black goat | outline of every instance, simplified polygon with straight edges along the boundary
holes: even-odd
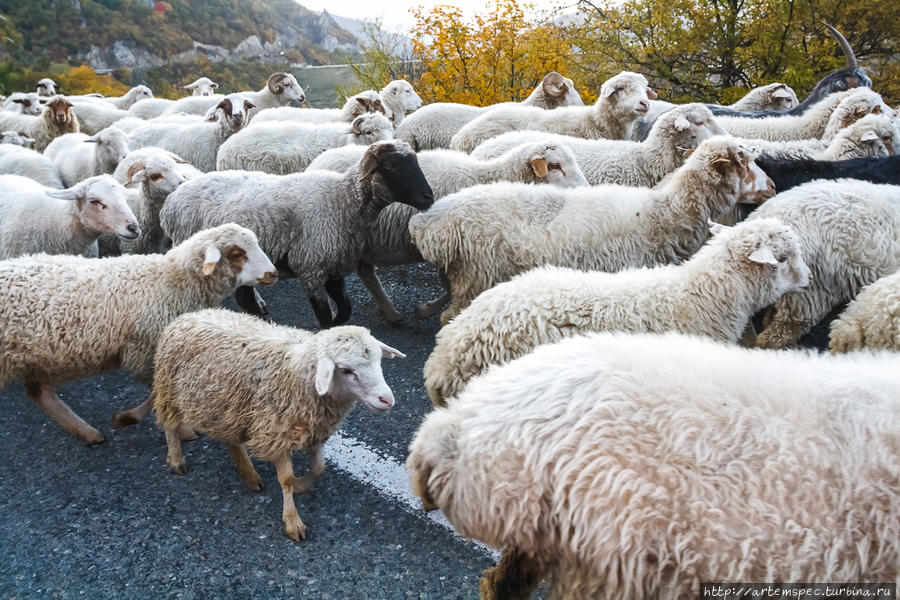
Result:
[[[881,158],[860,158],[838,161],[821,161],[806,159],[785,159],[762,156],[756,159],[757,165],[773,180],[777,193],[816,179],[832,179],[848,178],[895,185],[900,185],[900,154]]]

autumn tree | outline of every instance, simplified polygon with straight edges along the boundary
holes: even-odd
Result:
[[[573,66],[579,84],[596,87],[609,76],[625,68],[646,74],[667,100],[732,102],[753,86],[780,80],[790,85],[803,97],[825,73],[845,65],[845,58],[820,21],[832,23],[847,36],[861,63],[871,74],[876,89],[892,102],[900,101],[900,3],[892,0],[594,0],[579,0],[579,18],[566,28],[566,35],[578,49]]]
[[[422,75],[422,63],[414,54],[408,37],[400,33],[388,31],[384,29],[380,20],[363,23],[361,42],[363,50],[361,58],[347,62],[360,84],[351,92],[344,90],[342,95],[347,96],[365,89],[379,89],[392,80],[403,79],[416,83]]]

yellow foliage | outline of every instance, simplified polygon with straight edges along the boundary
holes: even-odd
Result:
[[[65,93],[74,95],[98,92],[106,96],[119,96],[128,91],[129,87],[108,74],[98,74],[90,67],[86,65],[71,68],[68,72],[52,75]]]

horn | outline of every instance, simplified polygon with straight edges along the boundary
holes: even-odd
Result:
[[[839,44],[848,61],[848,68],[851,69],[859,68],[859,63],[853,51],[845,37],[835,28],[826,22],[822,21],[822,22],[828,29]]]
[[[127,173],[126,180],[126,184],[131,184],[133,175],[139,171],[145,169],[146,167],[143,161],[139,161],[134,163],[128,168]]]

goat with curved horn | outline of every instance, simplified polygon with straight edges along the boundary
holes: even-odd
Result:
[[[854,69],[859,68],[859,64],[854,52],[846,39],[838,30],[828,23],[822,20],[822,23],[831,33],[836,39],[848,61],[847,69]]]

